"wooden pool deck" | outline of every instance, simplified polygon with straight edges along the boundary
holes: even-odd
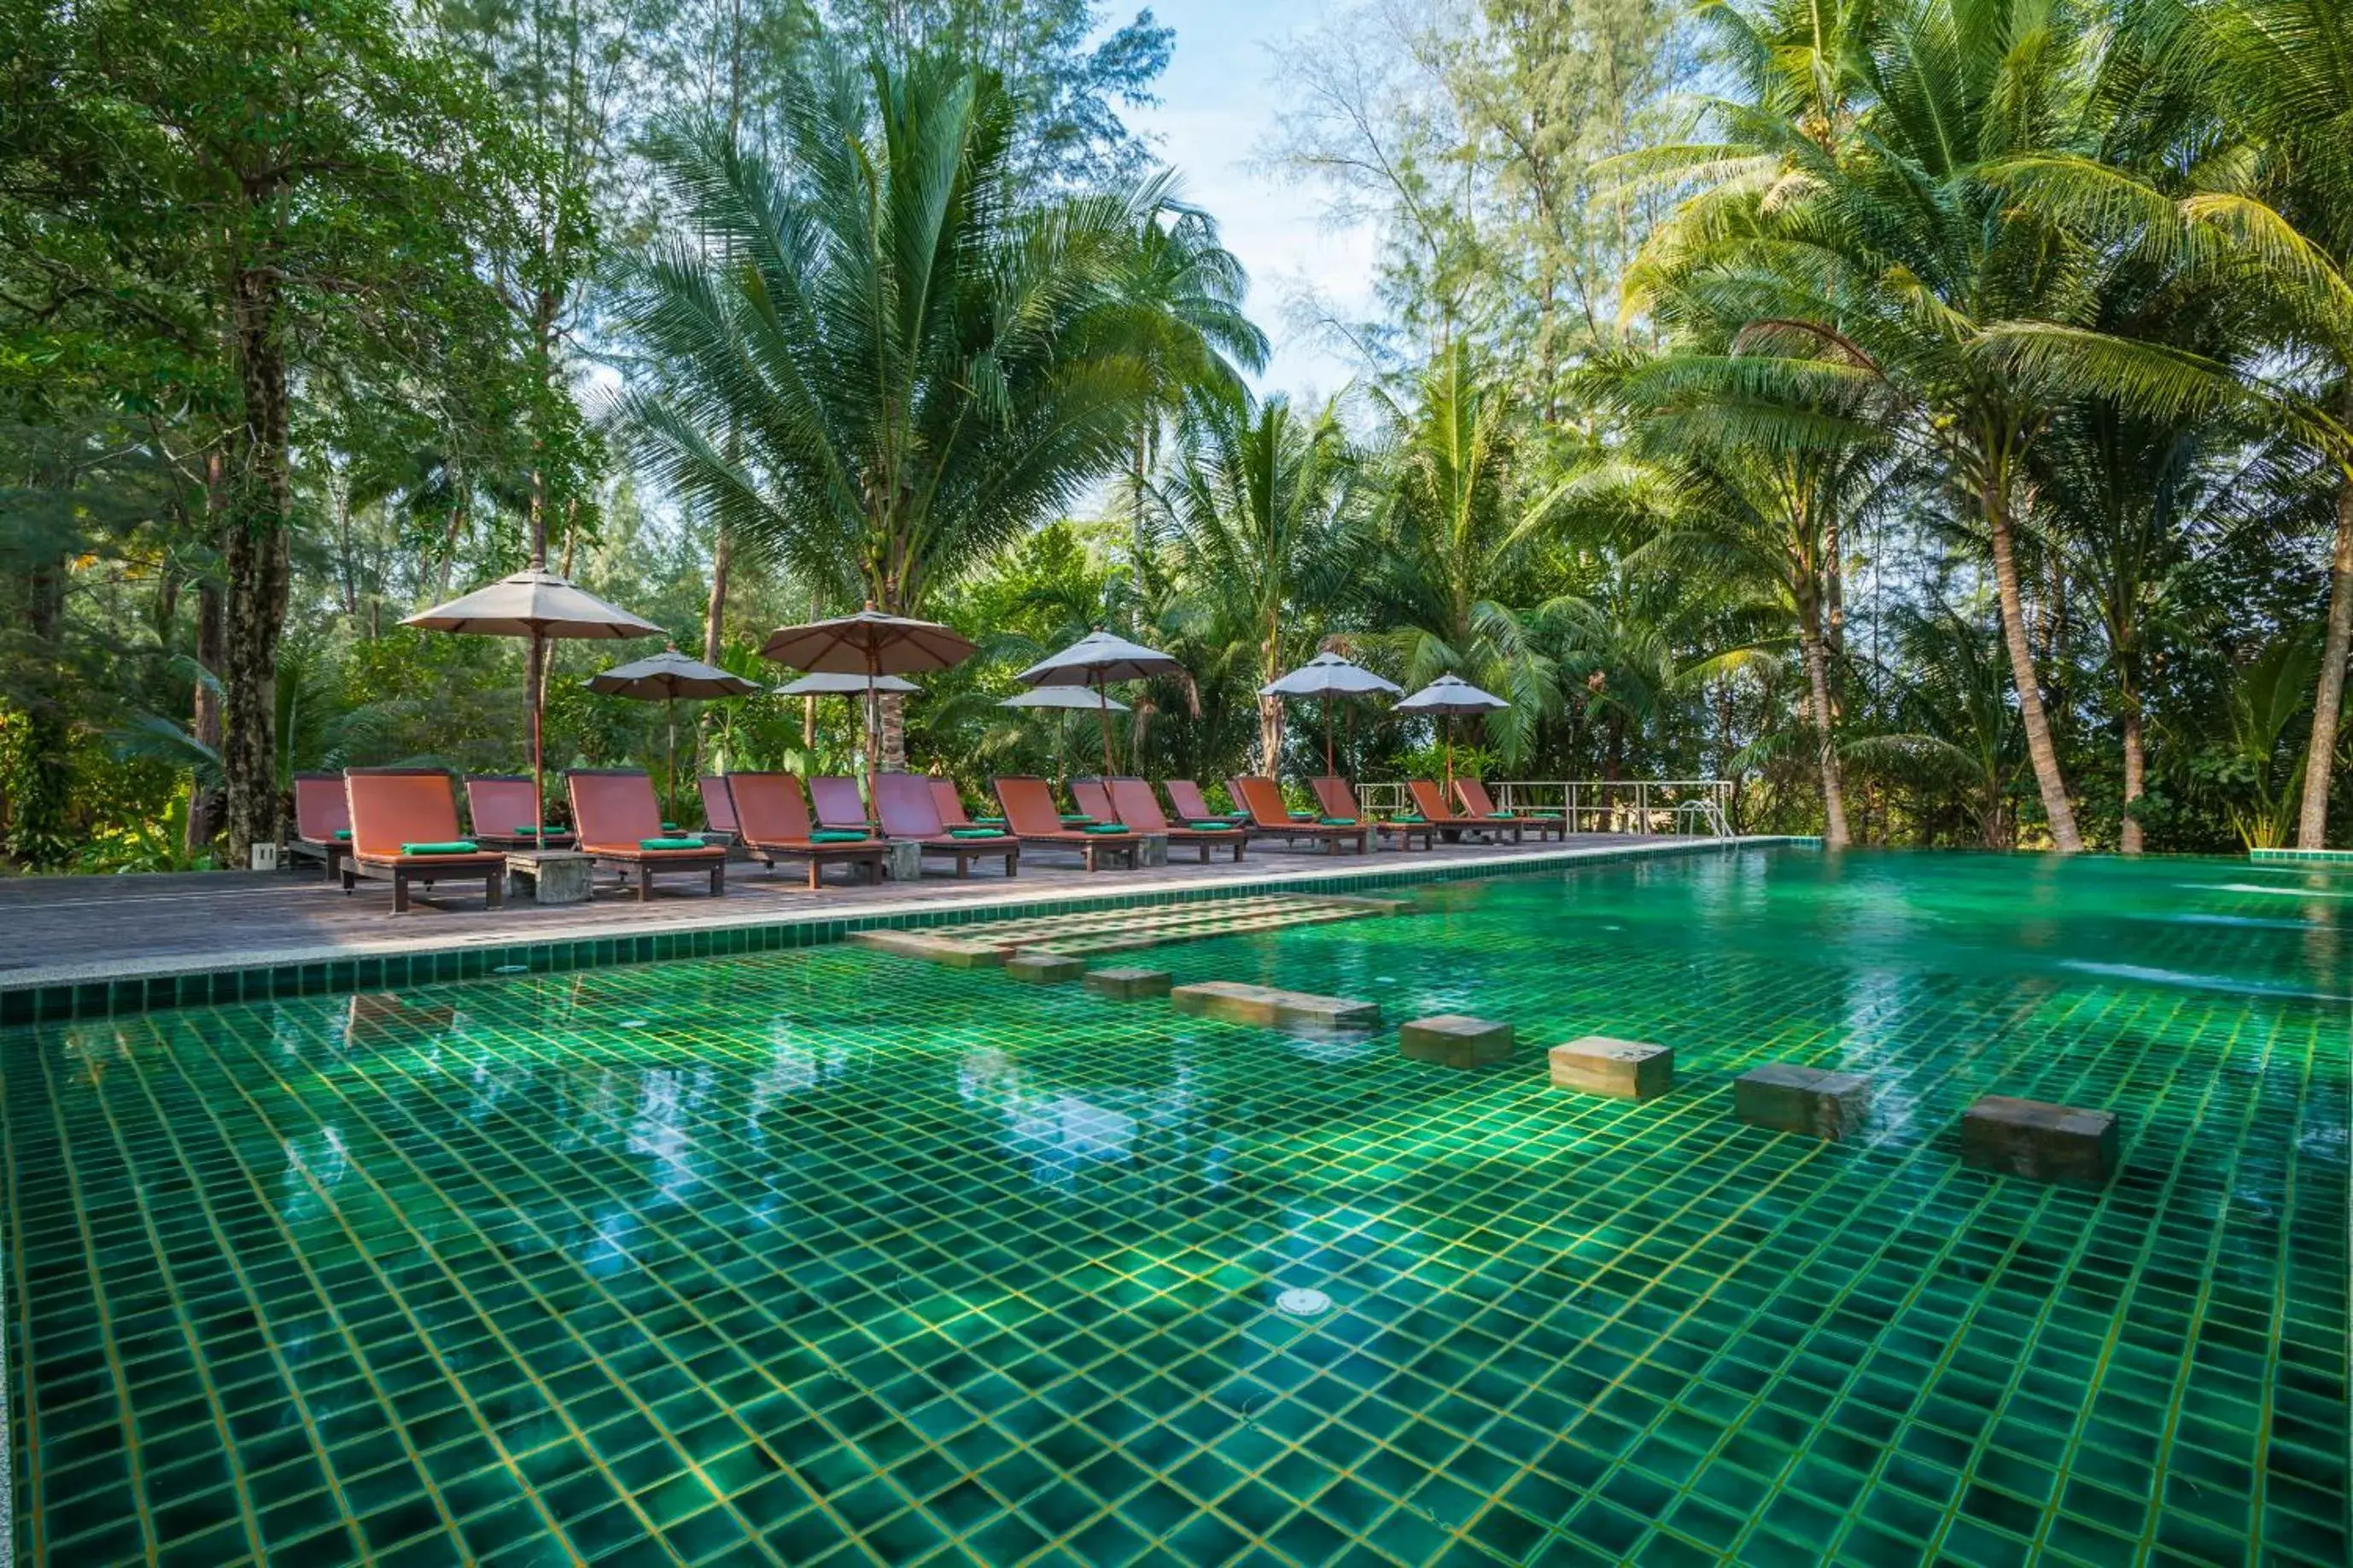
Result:
[[[731,862],[723,897],[712,899],[691,879],[660,888],[647,904],[605,876],[589,903],[541,907],[523,896],[489,911],[475,890],[422,900],[396,918],[387,885],[364,882],[349,895],[320,879],[314,868],[286,872],[0,879],[0,992],[302,963],[708,930],[905,916],[955,907],[997,907],[1218,889],[1311,889],[1319,882],[1375,873],[1528,869],[1580,860],[1764,841],[1572,834],[1565,844],[1442,845],[1430,851],[1335,855],[1254,844],[1246,860],[1183,861],[1139,870],[1082,871],[1074,855],[1030,850],[1015,879],[980,867],[965,880],[930,871],[917,883],[849,884],[833,869],[821,891],[807,889],[803,869]]]

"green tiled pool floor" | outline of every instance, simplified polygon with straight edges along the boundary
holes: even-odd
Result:
[[[1381,1001],[1391,1021],[1452,1010],[1514,1020],[1519,1055],[1476,1074],[1400,1060],[1393,1035],[1306,1040],[842,948],[0,1030],[17,1552],[55,1563],[2341,1563],[2345,1561],[2348,963],[2338,928],[2353,882],[2311,868],[1761,853],[1432,889],[1427,913],[1187,943],[1154,954],[1182,981],[1226,977]],[[1992,1179],[1957,1168],[1954,1118],[1987,1090],[2113,1108],[2125,1117],[2126,1171],[2099,1194]],[[1868,1070],[1878,1099],[1866,1139],[1834,1147],[1734,1123],[1729,1079],[1767,1059]],[[1550,1089],[1541,1047],[1589,1031],[1674,1044],[1682,1087],[1639,1106]],[[1286,1317],[1273,1298],[1301,1284],[1329,1294],[1329,1312]]]

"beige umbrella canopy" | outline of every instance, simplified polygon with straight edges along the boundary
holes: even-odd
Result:
[[[1105,685],[1181,672],[1182,667],[1176,658],[1098,628],[1073,645],[1021,672],[1017,678],[1030,687],[1087,687],[1094,691],[1100,720],[1106,776],[1114,772],[1108,700],[1103,692]]]
[[[1451,717],[1459,714],[1480,713],[1508,709],[1510,703],[1449,674],[1395,704],[1391,712],[1439,715],[1445,720],[1445,777],[1447,788],[1451,785]]]
[[[529,670],[542,668],[542,646],[549,639],[628,639],[661,634],[659,627],[578,587],[565,577],[534,565],[448,603],[405,619],[402,624],[428,630],[525,638],[530,645]],[[536,816],[544,819],[543,707],[542,683],[533,681],[528,694],[534,792],[542,803]],[[544,848],[543,821],[537,824],[539,847]]]
[[[763,656],[791,668],[813,673],[860,675],[867,678],[868,782],[870,800],[879,768],[879,714],[872,678],[941,670],[955,667],[976,651],[976,646],[944,625],[883,614],[870,604],[858,614],[776,629],[760,650]]]
[[[1310,662],[1260,689],[1260,696],[1319,698],[1323,708],[1326,774],[1334,773],[1334,752],[1331,723],[1333,699],[1340,697],[1362,697],[1380,693],[1402,695],[1403,688],[1328,650],[1318,654]]]
[[[596,692],[646,700],[665,700],[669,706],[668,747],[668,789],[670,817],[678,816],[675,704],[679,699],[704,699],[747,695],[759,689],[757,682],[681,654],[672,646],[660,654],[614,668],[590,678],[586,686]]]
[[[871,676],[821,672],[804,675],[776,689],[777,695],[807,699],[828,696],[863,697],[871,703],[876,694],[911,695],[922,689],[914,683],[894,675]],[[813,731],[804,735],[813,744]]]
[[[1015,694],[999,701],[1001,707],[1032,710],[1130,712],[1129,704],[1073,686],[1041,686]],[[1052,733],[1058,772],[1062,770],[1061,734],[1059,726]]]

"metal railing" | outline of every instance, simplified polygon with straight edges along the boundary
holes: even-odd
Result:
[[[1731,836],[1732,782],[1722,779],[1653,781],[1503,781],[1490,786],[1499,809],[1561,813],[1572,832]],[[1397,812],[1409,809],[1406,785],[1401,783],[1360,783],[1357,793],[1368,812]]]

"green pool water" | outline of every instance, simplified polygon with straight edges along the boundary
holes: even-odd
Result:
[[[2349,878],[2299,868],[1783,851],[1715,853],[1423,889],[1424,913],[1168,946],[1145,959],[1185,980],[1230,978],[1380,1001],[1391,1022],[1446,1011],[1511,1019],[1522,1043],[1509,1063],[1469,1073],[1400,1059],[1394,1035],[1304,1039],[843,948],[148,1015],[0,1031],[9,1377],[18,1561],[47,1563],[2345,1563]],[[2053,1188],[1959,1168],[1955,1119],[1989,1090],[2117,1110],[2126,1167],[2103,1192]],[[1736,1123],[1730,1079],[1777,1059],[1869,1072],[1876,1100],[1865,1138],[1836,1146]],[[1639,1105],[1548,1088],[1542,1047],[1588,1032],[1672,1044],[1681,1087]],[[1317,1317],[1274,1309],[1292,1286],[1329,1296]]]

